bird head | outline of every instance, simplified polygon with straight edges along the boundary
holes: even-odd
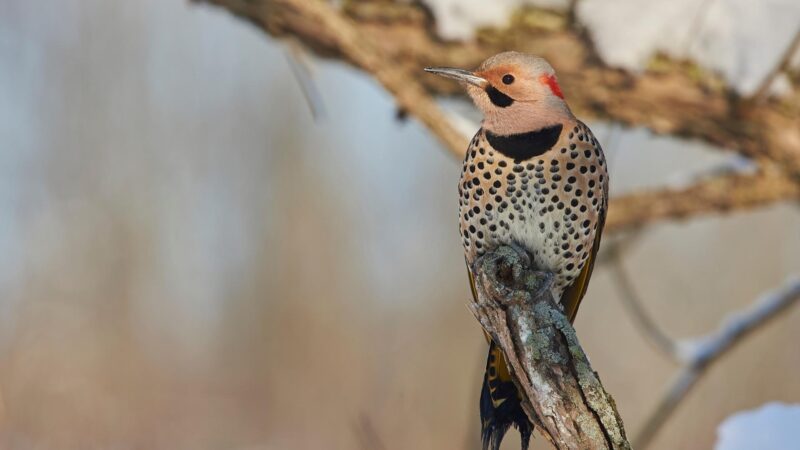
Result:
[[[460,81],[475,104],[484,114],[483,128],[496,134],[505,135],[528,132],[561,123],[574,118],[563,98],[554,70],[546,60],[537,56],[516,52],[504,52],[488,58],[474,71],[446,67],[425,68],[428,72]]]

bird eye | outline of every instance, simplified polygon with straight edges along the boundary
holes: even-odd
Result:
[[[503,76],[502,81],[504,84],[509,85],[513,83],[515,79],[513,75],[509,74],[507,74]]]

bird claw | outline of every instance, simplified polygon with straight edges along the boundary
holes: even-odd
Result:
[[[516,251],[519,257],[522,261],[523,268],[530,268],[532,263],[530,253],[520,245],[514,242],[508,244],[509,247]]]
[[[529,303],[551,289],[555,280],[554,274],[547,271],[536,270],[531,267],[531,255],[520,246],[513,244],[496,249],[491,259],[486,262],[490,265],[485,267],[488,273],[492,273],[494,280],[499,283],[490,285],[490,289],[499,291],[495,297],[499,299],[498,303],[507,305]]]
[[[533,288],[533,298],[538,298],[551,289],[556,278],[552,272],[544,271],[531,271],[529,281],[527,284]]]

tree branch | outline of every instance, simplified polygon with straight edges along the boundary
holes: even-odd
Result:
[[[508,366],[523,397],[523,408],[530,419],[557,449],[630,449],[621,419],[612,398],[604,389],[597,374],[592,369],[571,325],[555,302],[550,291],[553,275],[545,272],[538,272],[531,268],[528,255],[521,251],[506,246],[478,258],[474,265],[477,300],[472,303],[472,311],[483,327],[503,350]]]
[[[644,309],[634,287],[633,282],[625,269],[622,257],[622,249],[617,245],[606,246],[606,253],[610,263],[611,274],[620,291],[623,304],[631,316],[635,325],[639,328],[641,333],[648,338],[655,348],[672,359],[677,360],[678,346],[675,340],[668,336]]]
[[[783,103],[743,104],[719,78],[690,64],[672,62],[638,76],[602,65],[584,34],[574,28],[543,27],[534,19],[545,12],[532,8],[522,10],[507,28],[482,30],[474,42],[443,42],[434,34],[431,18],[417,3],[350,1],[339,11],[318,0],[196,0],[219,5],[255,24],[273,36],[294,36],[321,56],[342,59],[371,74],[395,96],[400,107],[426,124],[454,154],[463,154],[465,140],[450,125],[421,87],[438,94],[464,94],[454,83],[425,75],[419,68],[432,65],[474,67],[487,57],[510,48],[543,56],[558,68],[560,81],[572,107],[580,116],[611,120],[633,126],[644,126],[656,132],[699,139],[719,147],[733,150],[752,158],[767,158],[777,162],[790,174],[800,177],[800,106],[800,93],[796,92]]]
[[[223,7],[257,25],[270,34],[276,36],[291,35],[322,55],[335,55],[348,61],[375,77],[394,97],[401,109],[411,113],[427,126],[449,151],[459,158],[463,157],[469,139],[457,131],[416,78],[410,74],[407,65],[397,64],[383,46],[388,43],[377,40],[375,35],[341,14],[327,3],[317,0],[193,0],[198,2],[206,1]],[[413,70],[421,72],[420,65]]]
[[[777,169],[766,168],[753,175],[731,174],[717,176],[680,189],[664,189],[628,194],[612,200],[605,228],[606,232],[611,232],[634,229],[652,223],[668,219],[680,219],[698,215],[747,209],[787,200],[800,201],[800,184]]]
[[[753,105],[746,117],[738,113],[736,104],[722,88],[711,89],[709,81],[680,65],[637,77],[599,64],[582,35],[572,29],[544,29],[528,26],[522,15],[508,29],[485,31],[477,42],[444,43],[433,35],[430,18],[420,7],[412,4],[378,2],[366,0],[346,2],[342,12],[319,0],[193,0],[222,6],[276,37],[291,37],[322,56],[342,59],[371,74],[395,97],[401,109],[422,121],[456,158],[462,158],[468,138],[457,131],[428,93],[463,94],[456,84],[426,75],[419,69],[427,65],[475,66],[486,57],[510,47],[543,55],[553,62],[570,97],[570,103],[579,113],[632,125],[646,126],[658,132],[692,137],[754,157],[776,161],[781,168],[759,176],[723,176],[680,190],[667,190],[636,193],[613,200],[606,227],[608,231],[636,228],[656,221],[758,206],[784,200],[800,198],[800,158],[800,107],[779,107],[773,104]],[[534,8],[522,14],[537,14]]]
[[[800,279],[792,279],[776,291],[766,294],[754,302],[747,310],[730,315],[714,333],[693,340],[679,341],[678,346],[678,355],[685,365],[678,374],[634,440],[636,449],[644,449],[652,440],[678,405],[709,367],[730,350],[745,337],[757,329],[762,327],[800,300]]]
[[[800,29],[799,27],[792,40],[789,44],[775,67],[768,73],[755,93],[751,96],[751,100],[758,102],[762,102],[767,96],[770,88],[777,77],[788,69],[792,58],[800,46]]]
[[[421,120],[455,157],[462,158],[468,139],[457,131],[432,99],[431,94],[464,95],[455,84],[424,75],[420,68],[432,65],[474,67],[487,57],[510,48],[543,56],[559,69],[559,77],[573,110],[581,116],[646,127],[655,132],[696,139],[739,153],[759,162],[760,171],[753,175],[723,174],[688,187],[636,193],[613,199],[606,226],[607,231],[635,229],[657,221],[759,206],[782,200],[800,200],[800,88],[781,101],[741,102],[719,78],[691,64],[671,61],[638,75],[607,67],[598,58],[580,26],[567,19],[565,27],[542,27],[534,17],[542,12],[532,7],[521,11],[507,28],[482,30],[474,42],[443,42],[435,36],[430,15],[417,2],[345,1],[341,10],[319,0],[192,0],[220,5],[275,37],[291,37],[321,56],[343,60],[372,75],[394,96],[400,109]],[[480,258],[475,267],[479,296],[472,311],[502,348],[524,398],[525,412],[558,449],[630,448],[614,403],[589,365],[572,328],[544,286],[552,276],[529,269],[526,256],[506,247]],[[769,298],[752,311],[703,341],[702,352],[684,353],[686,365],[636,440],[643,448],[708,366],[749,332],[769,320],[800,297],[800,286]],[[774,76],[770,75],[760,91],[765,91]]]

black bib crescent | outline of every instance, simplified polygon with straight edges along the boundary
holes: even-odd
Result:
[[[502,154],[513,159],[515,164],[543,154],[549,150],[558,142],[563,126],[560,124],[525,133],[509,135],[496,135],[486,130],[486,138],[491,146]]]

